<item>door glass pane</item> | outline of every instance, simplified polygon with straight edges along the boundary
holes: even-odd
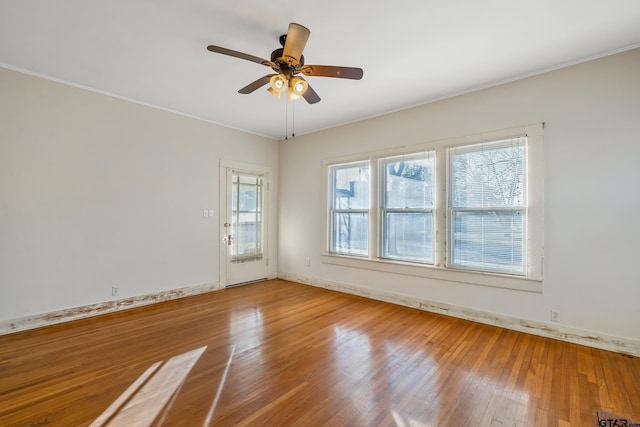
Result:
[[[400,212],[388,212],[385,216],[384,225],[385,229],[384,232],[385,238],[383,246],[383,257],[423,263],[433,263],[433,220],[431,212],[418,212],[414,213]]]
[[[522,210],[470,211],[453,211],[452,226],[453,243],[452,254],[452,261],[454,265],[476,269],[518,274],[524,273],[523,251],[524,253],[523,236],[524,223]]]
[[[232,216],[231,228],[232,238],[232,261],[237,262],[262,259],[262,202],[263,180],[261,177],[248,175],[236,175],[234,174],[232,178],[232,206],[231,210]]]

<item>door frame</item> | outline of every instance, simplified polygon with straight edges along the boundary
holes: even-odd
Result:
[[[250,173],[263,174],[266,178],[267,187],[263,195],[265,204],[264,213],[266,220],[264,224],[263,235],[264,242],[263,251],[267,264],[267,278],[271,279],[276,277],[274,271],[275,261],[271,248],[276,247],[275,236],[273,222],[275,218],[274,191],[272,191],[273,183],[273,169],[267,166],[235,161],[220,158],[219,169],[219,223],[218,227],[219,235],[219,282],[222,289],[228,286],[227,267],[227,261],[228,251],[226,245],[226,229],[223,224],[226,222],[227,204],[227,169],[229,168]]]

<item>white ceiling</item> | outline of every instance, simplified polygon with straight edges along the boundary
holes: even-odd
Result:
[[[410,0],[384,1],[358,0],[239,0],[235,1],[207,0],[1,0],[0,5],[0,66],[27,72],[276,139],[285,137],[285,127],[299,135],[387,113],[615,52],[640,46],[640,0]],[[236,91],[272,70],[266,66],[206,51],[206,45],[213,44],[269,59],[271,51],[279,47],[278,37],[286,32],[289,22],[298,22],[312,31],[304,52],[306,64],[353,66],[365,69],[362,81],[316,77],[306,78],[323,100],[312,106],[302,100],[288,104],[271,96],[264,88],[245,96]]]

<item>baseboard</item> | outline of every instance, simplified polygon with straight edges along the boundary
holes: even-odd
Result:
[[[67,309],[15,319],[0,321],[0,335],[7,334],[42,327],[79,319],[110,313],[151,304],[185,297],[222,289],[218,282],[203,284],[134,297],[100,303]]]
[[[573,343],[634,356],[640,356],[640,341],[605,335],[599,333],[552,324],[524,319],[476,310],[458,306],[434,302],[354,285],[285,273],[280,273],[278,278],[304,284],[392,303],[435,313],[442,314],[527,333]]]

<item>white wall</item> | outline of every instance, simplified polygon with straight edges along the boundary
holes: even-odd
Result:
[[[120,286],[121,298],[219,282],[218,207],[218,162],[222,159],[265,165],[279,171],[279,227],[271,228],[280,245],[269,254],[281,277],[295,277],[318,283],[339,283],[381,293],[387,293],[538,322],[548,322],[550,308],[561,311],[561,326],[629,340],[640,340],[640,220],[640,50],[636,50],[370,120],[277,143],[255,136],[0,68],[0,321],[113,300],[111,286]],[[321,160],[326,158],[435,141],[545,121],[545,238],[543,294],[532,293],[321,264]],[[215,209],[214,219],[204,219],[201,212],[204,208]]]
[[[278,157],[277,142],[167,112],[0,68],[0,320],[15,319],[53,311],[181,288],[219,283],[219,233],[218,229],[219,161],[223,159],[268,166],[277,171]],[[275,273],[277,269],[277,247],[273,243],[270,256]],[[213,218],[203,218],[204,208],[216,211]],[[111,286],[120,287],[120,297],[111,297]],[[272,240],[277,239],[277,227],[272,227]]]
[[[280,151],[280,191],[280,275],[317,284],[334,283],[380,293],[388,293],[491,313],[506,317],[550,324],[550,309],[559,310],[561,323],[553,326],[640,341],[640,49],[623,53],[385,116],[280,142]],[[385,273],[327,264],[321,262],[321,163],[322,159],[441,140],[529,124],[547,122],[544,132],[545,234],[543,293],[534,293]],[[307,257],[311,259],[311,266],[304,265]]]

